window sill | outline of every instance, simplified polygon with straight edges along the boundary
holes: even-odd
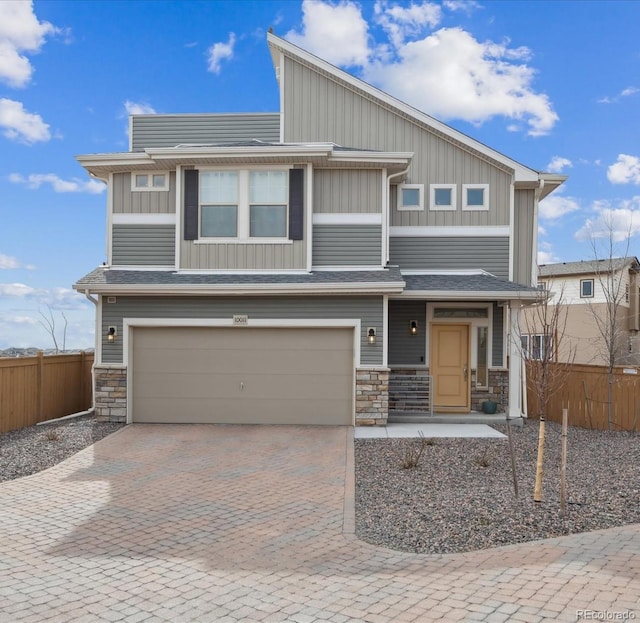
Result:
[[[248,245],[277,244],[286,245],[293,244],[294,241],[286,238],[251,238],[247,239],[229,238],[207,238],[191,241],[195,244],[243,244]]]

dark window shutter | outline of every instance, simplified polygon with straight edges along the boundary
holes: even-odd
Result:
[[[199,174],[198,170],[184,170],[184,240],[196,240],[198,236],[199,189]]]
[[[294,240],[303,240],[304,236],[304,169],[291,169],[289,173],[289,239]]]

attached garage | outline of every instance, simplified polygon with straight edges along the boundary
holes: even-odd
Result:
[[[131,421],[152,423],[309,424],[318,425],[352,425],[354,421],[354,329],[343,327],[292,327],[131,326],[129,337],[129,392]]]

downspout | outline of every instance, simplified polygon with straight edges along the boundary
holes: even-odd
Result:
[[[391,198],[390,191],[390,183],[391,179],[399,176],[406,175],[410,168],[409,164],[404,170],[387,176],[386,190],[387,194],[386,226],[387,234],[385,244],[386,244],[385,255],[385,264],[388,265],[390,260],[390,237],[389,233],[390,229]]]
[[[92,403],[88,413],[95,413],[96,401],[96,394],[95,387],[96,389],[95,368],[97,363],[98,351],[98,341],[101,337],[99,329],[99,320],[97,312],[98,300],[94,298],[90,295],[89,290],[85,290],[84,293],[86,297],[96,308],[95,335],[94,362],[91,369],[92,385]]]

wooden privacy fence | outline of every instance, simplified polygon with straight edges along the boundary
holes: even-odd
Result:
[[[569,425],[593,429],[608,430],[608,375],[607,368],[603,366],[576,364],[550,364],[548,365],[566,368],[566,374],[557,374],[566,378],[559,389],[552,394],[547,409],[546,420],[561,422],[563,408],[568,408]],[[632,367],[617,366],[614,370],[612,390],[612,430],[640,431],[640,370]],[[531,381],[530,366],[536,362],[527,362],[527,396],[528,416],[537,418],[539,403],[536,389]],[[634,370],[637,374],[629,373]]]
[[[41,352],[36,357],[12,358],[0,358],[0,433],[33,425],[39,422],[83,411],[89,409],[92,403],[92,381],[91,370],[94,358],[93,353],[82,353],[76,354],[64,354],[43,356]]]

